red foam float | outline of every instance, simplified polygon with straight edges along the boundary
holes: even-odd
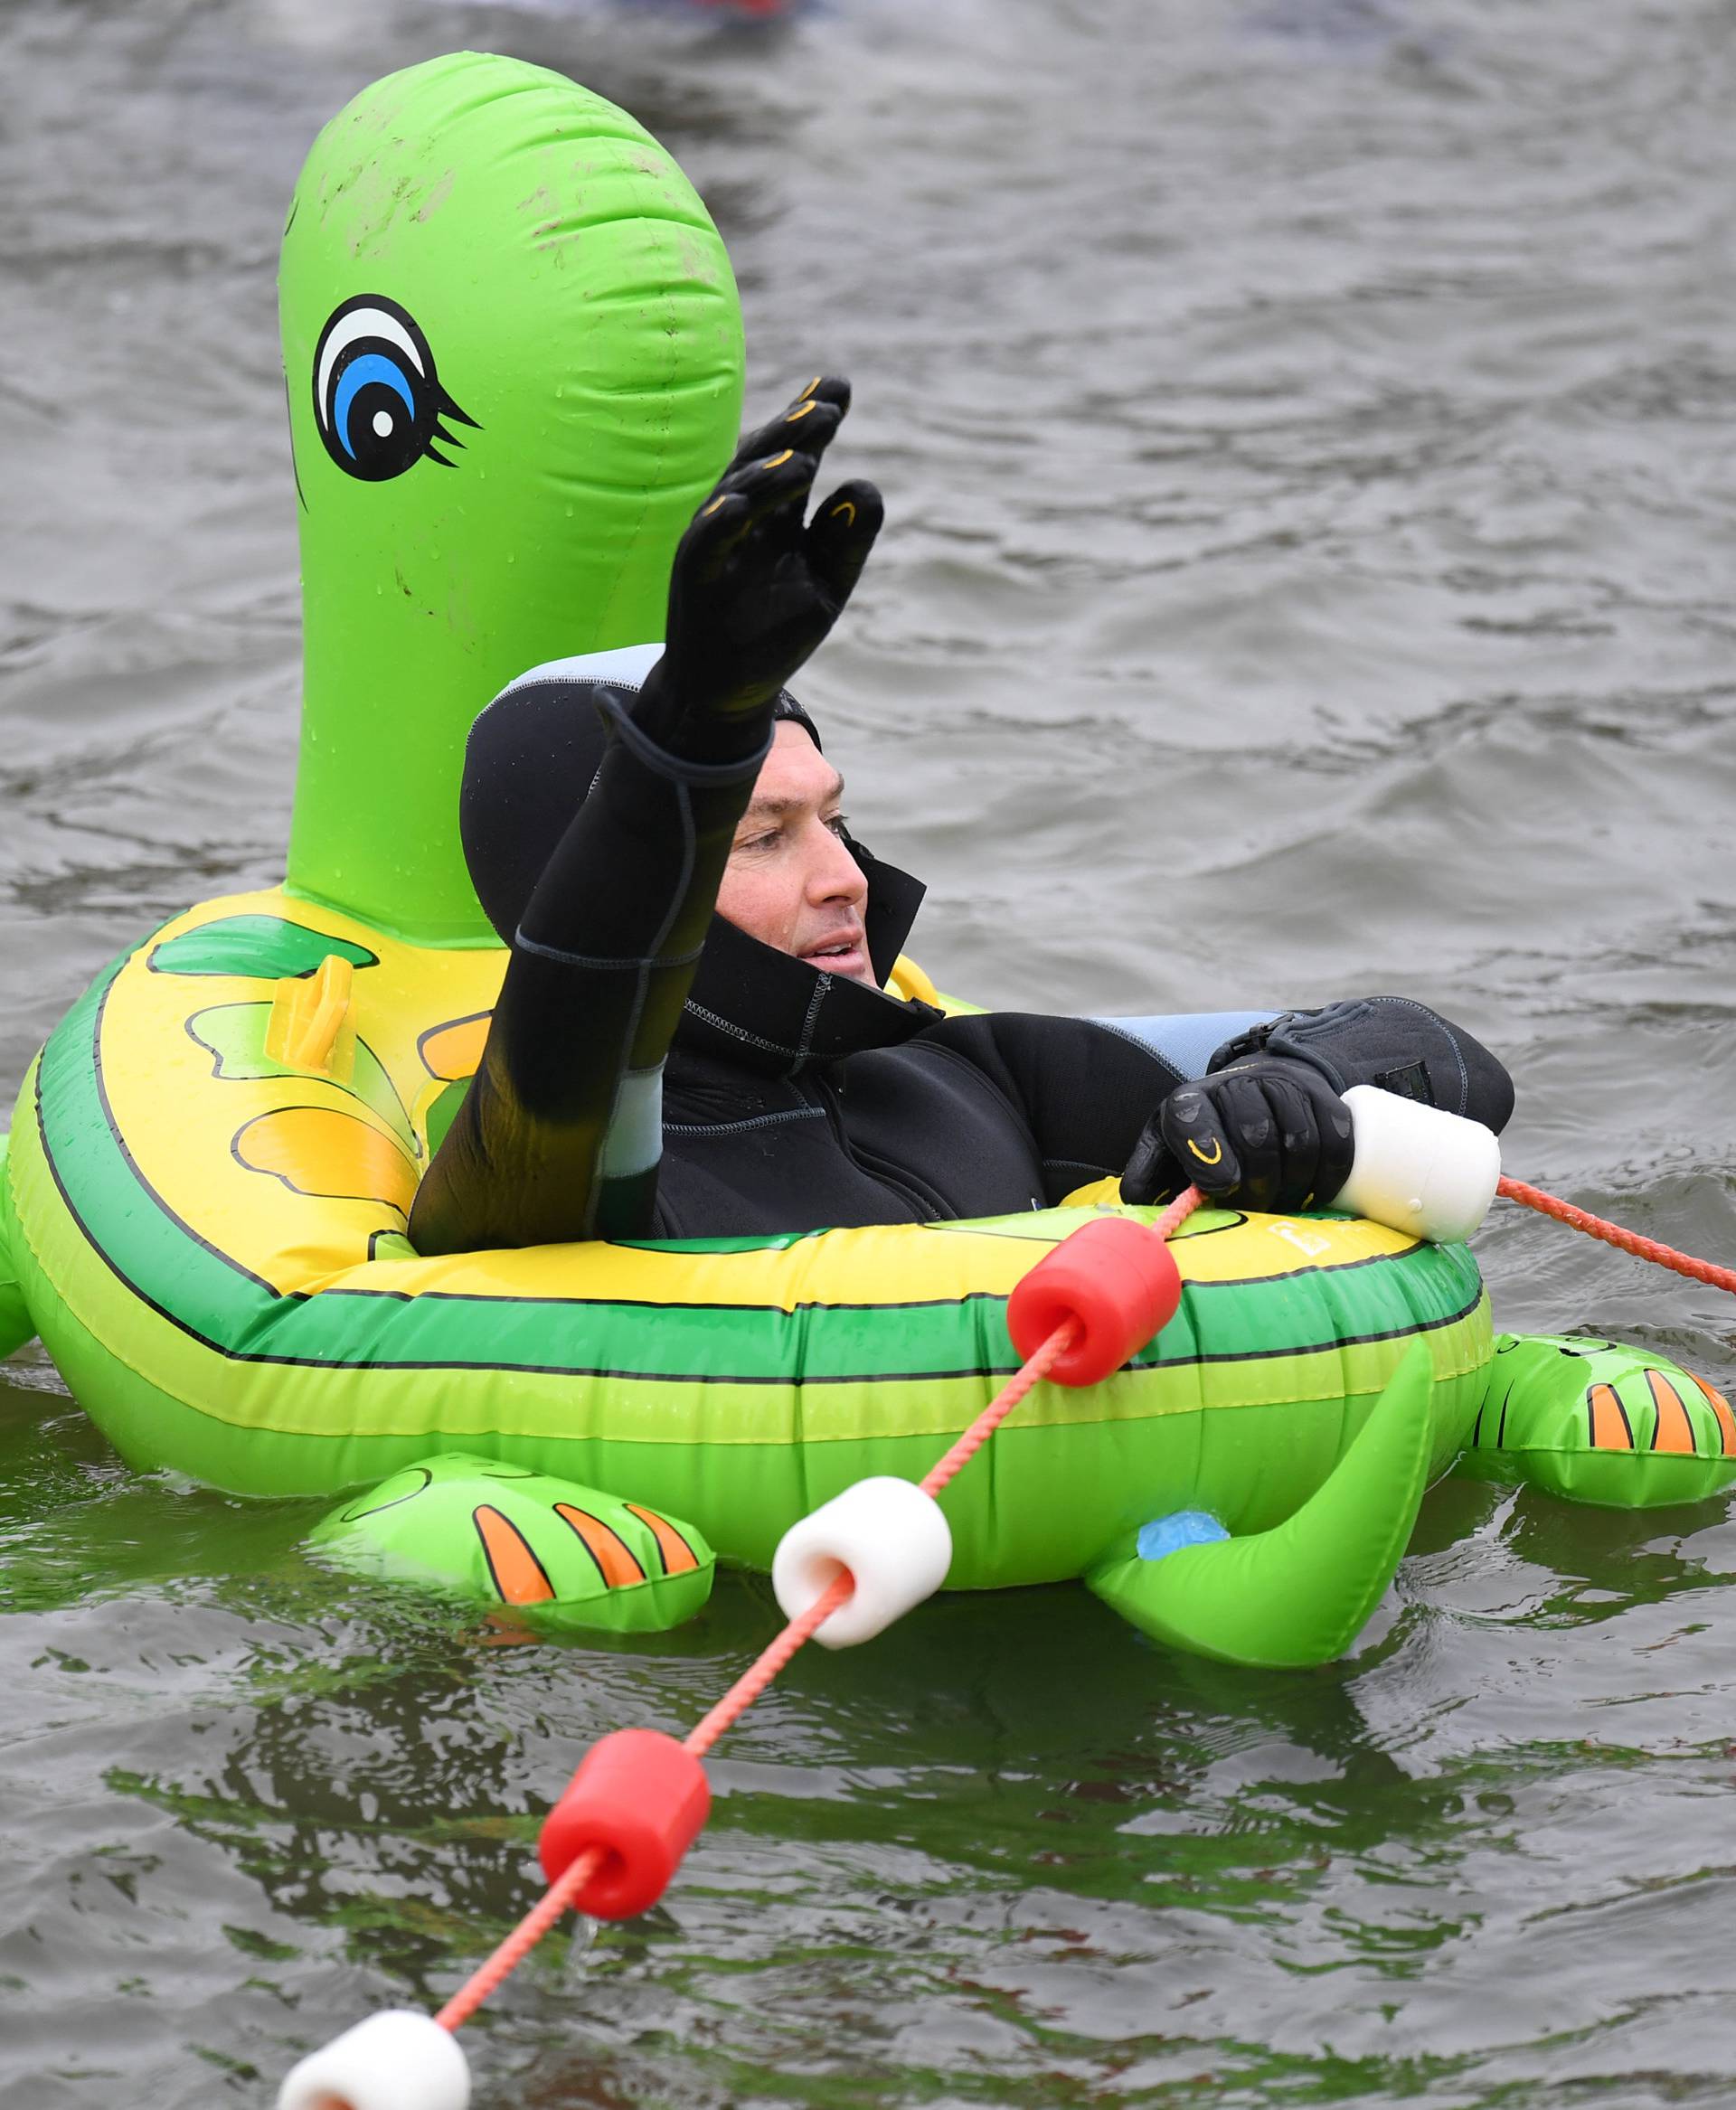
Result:
[[[625,1919],[648,1909],[662,1895],[710,1811],[709,1785],[700,1760],[675,1738],[649,1729],[631,1729],[610,1733],[587,1751],[563,1794],[543,1822],[539,1839],[540,1860],[552,1886],[583,1850],[600,1845],[609,1855],[571,1901],[576,1909],[600,1919]]]
[[[1076,1388],[1094,1384],[1112,1374],[1158,1333],[1178,1308],[1183,1286],[1167,1244],[1147,1228],[1127,1218],[1107,1216],[1092,1220],[1065,1239],[1022,1278],[1007,1301],[1007,1324],[1017,1353],[1027,1360],[1064,1319],[1076,1320],[1080,1333],[1048,1373],[1056,1381]]]

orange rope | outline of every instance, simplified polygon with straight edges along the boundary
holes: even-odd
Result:
[[[936,1496],[976,1452],[1035,1384],[1047,1375],[1055,1361],[1071,1346],[1079,1329],[1077,1319],[1067,1318],[1050,1333],[996,1396],[919,1484],[921,1491],[931,1497]]]
[[[1527,1184],[1504,1176],[1498,1182],[1496,1193],[1609,1244],[1710,1286],[1736,1294],[1736,1271],[1693,1258],[1658,1241],[1630,1231]]]
[[[830,1585],[803,1613],[790,1622],[687,1736],[684,1746],[696,1757],[703,1757],[767,1687],[819,1627],[853,1593],[854,1582],[847,1570],[842,1568]]]
[[[1154,1233],[1161,1239],[1167,1242],[1194,1211],[1204,1205],[1205,1198],[1196,1186],[1190,1185],[1180,1192],[1155,1221],[1152,1227]]]
[[[604,1857],[604,1849],[591,1847],[580,1853],[531,1911],[435,2017],[436,2023],[453,2032],[469,2018],[554,1926]],[[686,1749],[701,1758],[765,1690],[815,1633],[851,1596],[854,1585],[847,1570],[842,1570],[818,1598],[782,1630],[683,1741]],[[936,1497],[1071,1345],[1079,1322],[1065,1319],[1044,1340],[920,1484],[922,1492]],[[1198,1189],[1190,1186],[1155,1220],[1154,1233],[1166,1240],[1203,1201]]]
[[[553,1926],[606,1857],[606,1850],[599,1845],[584,1849],[481,1966],[471,1975],[434,2018],[437,2024],[454,2033],[488,1998]]]

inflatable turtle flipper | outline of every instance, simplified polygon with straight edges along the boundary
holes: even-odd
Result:
[[[355,1574],[417,1586],[511,1615],[533,1627],[640,1633],[668,1630],[695,1614],[708,1599],[714,1570],[713,1551],[692,1527],[644,1507],[556,1478],[481,1456],[449,1454],[421,1460],[333,1512],[315,1529],[309,1543],[323,1559]]]
[[[36,1327],[28,1314],[15,1265],[11,1257],[11,1240],[14,1234],[10,1206],[7,1163],[9,1135],[0,1135],[0,1359],[5,1358],[34,1336]]]
[[[1703,1501],[1736,1484],[1736,1416],[1722,1393],[1655,1352],[1594,1338],[1498,1335],[1487,1373],[1487,1389],[1458,1470],[1467,1476],[1533,1486],[1560,1498],[1597,1505],[1641,1509]]]
[[[1146,1526],[1084,1578],[1091,1589],[1152,1639],[1217,1660],[1255,1668],[1307,1667],[1331,1661],[1354,1640],[1391,1581],[1411,1534],[1430,1462],[1432,1368],[1427,1346],[1413,1342],[1356,1437],[1325,1484],[1285,1522],[1263,1532],[1233,1539],[1201,1512],[1186,1512]]]

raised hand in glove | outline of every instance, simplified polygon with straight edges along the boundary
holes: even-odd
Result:
[[[1256,1053],[1221,1071],[1174,1088],[1147,1123],[1120,1179],[1123,1201],[1139,1204],[1171,1198],[1191,1182],[1208,1197],[1263,1212],[1329,1206],[1349,1175],[1354,1153],[1351,1111],[1318,1070],[1307,1060]]]
[[[708,500],[701,506],[677,548],[672,569],[664,655],[646,680],[635,719],[653,736],[704,760],[706,726],[731,731],[765,709],[828,634],[856,583],[882,523],[883,505],[873,485],[857,480],[840,485],[806,518],[809,495],[826,447],[849,407],[849,383],[823,376],[778,418],[746,437]]]

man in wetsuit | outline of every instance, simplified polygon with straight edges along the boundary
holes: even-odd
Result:
[[[923,890],[852,838],[838,810],[842,787],[809,718],[783,687],[831,629],[866,560],[882,514],[873,485],[846,483],[806,517],[817,466],[848,405],[847,384],[823,379],[744,444],[678,546],[663,649],[533,670],[482,712],[468,745],[460,816],[470,875],[510,956],[478,1072],[420,1187],[409,1229],[423,1254],[610,1237],[731,1235],[995,1214],[1049,1205],[1090,1178],[1118,1172],[1125,1199],[1150,1201],[1187,1183],[1256,1210],[1327,1206],[1349,1172],[1353,1140],[1342,1089],[1373,1082],[1502,1127],[1513,1104],[1506,1072],[1478,1043],[1418,1003],[1387,996],[1283,1015],[1216,1050],[1203,1079],[1132,1035],[1089,1020],[1008,1013],[956,1018],[882,990]]]

